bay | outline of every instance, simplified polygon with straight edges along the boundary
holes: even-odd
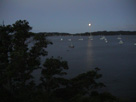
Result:
[[[136,80],[135,76],[136,70],[136,45],[134,45],[136,42],[136,36],[134,35],[122,35],[121,38],[122,42],[123,40],[123,44],[118,43],[120,42],[120,41],[116,35],[114,36],[105,36],[106,40],[107,38],[107,43],[105,40],[101,40],[101,36],[93,36],[93,40],[91,40],[86,36],[81,36],[81,37],[77,36],[52,36],[47,38],[52,41],[54,45],[50,45],[47,47],[48,55],[46,58],[49,57],[54,56],[55,58],[59,56],[61,56],[64,60],[68,61],[69,69],[67,72],[68,73],[67,78],[71,78],[81,73],[83,73],[93,69],[96,67],[100,68],[101,70],[100,72],[103,76],[100,81],[102,81],[107,87],[103,90],[110,92],[114,95],[122,99],[126,100],[131,101],[131,102],[135,100],[136,90]],[[74,46],[74,48],[70,48],[71,42]],[[84,40],[78,40],[82,37],[83,39]],[[72,40],[70,42],[69,38],[70,39]],[[44,61],[46,59],[44,58],[43,58]]]

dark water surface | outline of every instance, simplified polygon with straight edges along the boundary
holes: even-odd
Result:
[[[49,45],[47,49],[48,53],[48,57],[52,56],[56,57],[61,56],[64,60],[68,61],[69,68],[67,77],[70,78],[75,76],[81,73],[94,69],[95,67],[99,67],[101,69],[100,73],[104,76],[100,80],[107,86],[104,90],[112,93],[112,94],[121,98],[128,101],[136,99],[136,45],[133,44],[136,43],[136,36],[134,35],[122,35],[121,37],[123,42],[125,42],[123,44],[119,44],[119,39],[116,38],[119,36],[105,36],[108,42],[106,44],[105,40],[100,40],[100,36],[93,36],[93,40],[88,39],[88,36],[82,36],[83,40],[77,40],[81,37],[77,36],[58,36],[48,37],[53,43],[53,45]],[[71,43],[76,47],[73,48],[68,48]],[[69,39],[73,39],[71,41],[67,40]],[[62,42],[61,38],[63,38]]]

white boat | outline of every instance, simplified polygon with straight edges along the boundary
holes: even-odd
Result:
[[[125,43],[121,40],[120,39],[119,44],[122,44]]]
[[[119,40],[123,39],[122,38],[118,36],[117,39]]]
[[[105,43],[108,43],[108,41],[105,37],[104,41],[105,39]]]
[[[93,36],[91,34],[88,38],[91,40],[93,40]]]
[[[99,40],[103,40],[106,39],[105,36],[103,36],[99,38],[101,39]]]
[[[68,41],[71,41],[71,39],[68,39]]]
[[[61,38],[61,41],[63,41],[63,38]]]
[[[69,45],[70,48],[74,48],[74,46],[71,42],[71,45]]]
[[[83,39],[80,35],[80,38],[77,40],[83,40]]]
[[[117,38],[119,40],[121,40],[122,39],[120,34]]]
[[[83,38],[79,38],[78,40],[83,40]]]
[[[133,44],[136,46],[136,43]]]

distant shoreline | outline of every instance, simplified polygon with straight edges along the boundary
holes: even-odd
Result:
[[[72,34],[68,33],[64,33],[54,32],[44,32],[34,33],[37,34],[45,34],[47,36],[72,36],[70,35],[77,36],[86,36],[95,35],[93,36],[98,35],[136,35],[136,31],[98,31],[96,32],[92,32],[78,33]]]

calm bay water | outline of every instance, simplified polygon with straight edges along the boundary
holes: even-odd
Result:
[[[106,38],[108,42],[107,43],[103,40],[99,40],[101,36],[93,36],[93,40],[89,40],[87,36],[82,36],[83,40],[77,40],[81,37],[77,36],[58,36],[48,37],[48,39],[52,41],[54,45],[49,45],[47,49],[48,53],[48,57],[54,56],[55,57],[61,56],[64,60],[68,61],[69,69],[67,72],[68,73],[67,78],[71,78],[81,73],[86,72],[95,68],[95,67],[99,67],[101,70],[100,72],[103,76],[100,81],[102,81],[107,87],[103,90],[110,92],[114,95],[123,99],[130,101],[136,99],[136,77],[135,79],[136,73],[136,45],[133,44],[136,43],[136,36],[132,35],[125,35],[121,36],[122,40],[124,43],[119,45],[119,39],[117,39],[117,36],[106,36]],[[71,43],[76,47],[73,48],[68,48]],[[68,39],[72,39],[69,42]],[[63,40],[60,39],[63,38]]]

